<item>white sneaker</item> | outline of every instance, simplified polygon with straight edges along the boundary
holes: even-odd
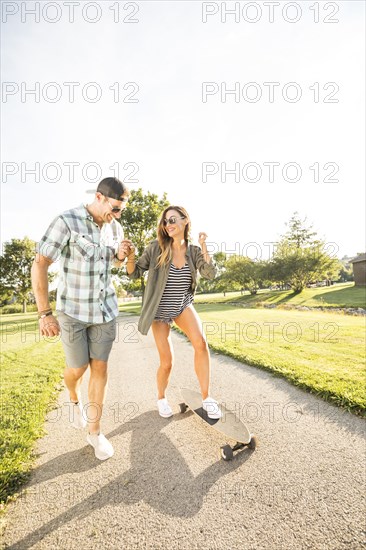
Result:
[[[114,452],[113,446],[111,444],[105,437],[103,434],[88,434],[86,439],[89,444],[94,448],[95,452],[95,456],[100,460],[105,460],[113,456]]]
[[[166,398],[162,398],[157,401],[158,409],[160,416],[166,418],[170,417],[174,414],[171,408],[168,403]]]
[[[86,418],[84,418],[83,407],[81,400],[79,399],[78,403],[72,402],[71,401],[71,406],[69,409],[69,419],[70,423],[74,428],[79,429],[85,428],[87,424]]]
[[[207,397],[206,399],[202,401],[202,405],[203,409],[207,412],[208,417],[211,419],[218,419],[222,417],[222,412],[219,406],[217,401],[210,397]]]

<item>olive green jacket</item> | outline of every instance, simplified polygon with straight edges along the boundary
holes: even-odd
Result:
[[[157,240],[153,240],[146,248],[136,264],[133,272],[128,275],[132,279],[136,279],[141,277],[144,272],[148,270],[148,277],[144,294],[141,314],[138,325],[139,332],[146,336],[155,316],[168,279],[170,264],[156,269],[158,257],[160,253],[160,248]],[[194,295],[197,285],[197,270],[205,279],[214,279],[216,272],[215,264],[206,262],[200,247],[189,244],[186,253],[186,260],[191,272],[192,280],[191,290]]]

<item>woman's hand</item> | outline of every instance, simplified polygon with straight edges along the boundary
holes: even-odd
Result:
[[[132,273],[135,269],[135,246],[130,240],[129,248],[128,246],[127,261],[126,267],[127,273],[128,275]]]
[[[205,232],[200,232],[199,235],[198,241],[200,246],[201,246],[205,243],[208,236]]]
[[[127,258],[130,259],[134,257],[135,255],[136,248],[134,244],[130,241],[130,244],[128,250]]]

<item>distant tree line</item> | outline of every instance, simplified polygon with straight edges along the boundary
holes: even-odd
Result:
[[[227,255],[221,251],[213,255],[217,268],[217,276],[212,282],[201,278],[198,287],[199,292],[227,292],[236,290],[247,291],[255,295],[259,289],[268,288],[291,289],[295,292],[301,292],[306,286],[319,281],[353,281],[352,267],[347,258],[339,260],[327,252],[324,243],[299,215],[296,211],[288,223],[288,230],[279,240],[272,256],[269,260],[254,260],[246,256],[236,255]],[[23,312],[27,311],[27,304],[34,304],[34,299],[31,287],[31,267],[35,254],[35,242],[26,237],[22,239],[13,239],[5,244],[0,259],[0,305],[17,303],[22,305]],[[126,236],[134,242],[139,256],[148,243],[156,237],[156,229],[158,218],[162,210],[169,205],[166,193],[160,198],[155,194],[145,193],[140,189],[132,191],[128,207],[120,220]],[[118,295],[123,297],[126,293],[143,294],[145,279],[131,281],[122,270],[113,270],[113,281]],[[58,274],[51,272],[49,276],[50,283]]]
[[[248,291],[255,295],[260,288],[267,288],[292,289],[297,294],[310,284],[325,280],[329,285],[334,281],[348,281],[353,279],[351,265],[346,261],[341,261],[331,255],[326,249],[324,241],[320,240],[312,229],[306,225],[306,219],[302,221],[296,211],[288,223],[288,230],[280,239],[276,246],[272,257],[268,260],[254,260],[246,256],[234,255],[226,255],[220,251],[213,256],[218,269],[218,277],[213,281],[200,280],[199,287],[200,292],[223,292],[237,290]]]

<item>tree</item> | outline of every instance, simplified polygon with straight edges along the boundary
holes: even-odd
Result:
[[[313,226],[306,227],[306,223],[307,219],[306,216],[302,221],[298,212],[294,212],[293,216],[290,218],[289,222],[285,224],[289,228],[286,234],[282,236],[282,239],[289,243],[291,245],[298,249],[311,245],[313,245],[320,242],[320,241],[312,238],[316,236],[316,232],[312,231]]]
[[[112,282],[116,293],[117,298],[124,298],[127,294],[127,292],[124,286],[120,281],[120,279],[116,280],[115,277]]]
[[[256,294],[259,288],[262,275],[261,271],[262,267],[261,264],[256,262],[248,257],[234,255],[230,257],[225,264],[226,269],[223,275],[223,280],[235,285],[239,289],[249,290],[251,294]]]
[[[337,282],[347,282],[354,281],[353,268],[351,261],[353,257],[345,255],[340,260],[340,269],[338,278]]]
[[[26,237],[22,239],[14,239],[4,244],[4,249],[3,253],[0,257],[0,280],[3,291],[10,296],[15,296],[23,302],[23,312],[26,313],[27,302],[32,288],[31,283],[31,268],[35,255],[35,242]]]
[[[270,261],[269,277],[283,285],[287,284],[296,292],[301,292],[307,284],[318,280],[331,279],[338,276],[340,265],[337,258],[333,258],[324,251],[324,242],[317,238],[316,232],[312,231],[312,226],[306,227],[306,218],[302,221],[296,211],[288,224],[289,228],[288,232],[284,235],[278,245],[271,262]]]
[[[113,278],[113,283],[116,290],[117,298],[125,297],[129,294],[133,294],[135,296],[141,296],[141,283],[139,279],[131,279],[126,275],[119,273]]]
[[[145,195],[143,191],[140,187],[138,190],[132,190],[127,207],[124,212],[120,222],[124,231],[125,237],[131,239],[136,248],[137,255],[140,256],[146,247],[156,236],[156,229],[159,217],[161,213],[169,204],[166,193],[160,198],[155,194],[148,192]],[[144,290],[145,286],[145,281],[143,276],[141,279],[141,289]]]

